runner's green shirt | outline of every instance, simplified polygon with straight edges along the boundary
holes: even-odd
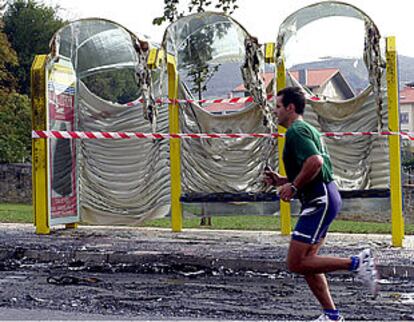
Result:
[[[299,173],[306,159],[314,155],[321,155],[323,158],[323,164],[321,172],[318,175],[313,181],[322,180],[326,183],[333,181],[333,173],[332,166],[329,155],[320,132],[315,128],[306,122],[301,120],[296,120],[289,128],[286,133],[286,139],[283,154],[283,159],[287,175],[289,182],[293,182],[293,181]]]

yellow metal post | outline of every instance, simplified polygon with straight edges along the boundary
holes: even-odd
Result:
[[[37,234],[49,234],[50,230],[48,216],[48,192],[47,169],[48,165],[47,154],[48,144],[47,139],[32,139],[32,196],[33,200],[34,220]],[[31,68],[31,83],[32,105],[32,128],[35,130],[46,130],[46,104],[47,100],[46,95],[46,71],[47,55],[37,55],[35,58]]]
[[[290,202],[285,202],[280,199],[280,210],[281,232],[282,235],[290,235],[291,231],[291,211]],[[282,62],[277,68],[277,91],[278,91],[286,87],[286,72],[283,60]],[[285,137],[279,137],[278,140],[279,164],[279,171],[280,175],[286,176],[286,173],[284,165],[282,155],[283,157],[283,150],[285,142]],[[286,133],[286,129],[282,126],[278,126],[278,133],[282,134]]]
[[[149,69],[154,69],[159,67],[160,63],[164,57],[164,51],[161,49],[154,48],[152,49],[151,49],[148,56],[147,63]]]
[[[170,138],[170,160],[171,182],[171,216],[172,232],[180,232],[182,229],[182,209],[180,200],[181,194],[181,178],[180,139],[176,138]],[[176,67],[176,62],[175,57],[171,55],[167,55],[168,88],[168,95],[170,100],[176,100],[178,96],[178,77]],[[179,117],[178,104],[174,102],[169,104],[169,132],[172,134],[179,133],[180,129],[179,122]]]
[[[265,62],[268,63],[274,63],[275,61],[275,56],[274,58],[275,52],[275,43],[266,43],[265,46],[265,56],[264,54]]]
[[[281,232],[282,235],[290,235],[291,231],[291,212],[290,203],[285,202],[280,199],[280,210]],[[276,74],[277,84],[277,91],[286,87],[286,73],[283,60],[282,64],[278,66]],[[265,63],[275,63],[275,43],[266,43],[264,53]],[[285,177],[286,173],[282,158],[285,139],[284,137],[282,138],[278,138],[278,149],[279,169],[279,173]],[[285,133],[286,131],[285,127],[278,126],[278,133]]]
[[[389,145],[390,173],[390,188],[392,232],[392,246],[397,247],[402,247],[404,235],[404,224],[402,212],[402,199],[401,176],[400,135],[393,135],[388,137]],[[398,90],[398,80],[397,57],[395,37],[386,37],[386,54],[387,66],[386,70],[387,74],[388,104],[388,113],[389,131],[394,132],[399,132],[399,103],[398,99],[399,95]]]

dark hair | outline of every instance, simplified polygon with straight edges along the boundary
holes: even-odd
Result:
[[[299,87],[287,87],[283,89],[279,91],[278,90],[277,96],[282,96],[282,102],[285,107],[290,104],[293,103],[295,107],[295,112],[298,114],[303,115],[305,107],[305,96],[301,88]]]

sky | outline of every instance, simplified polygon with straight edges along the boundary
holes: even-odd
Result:
[[[167,25],[157,26],[152,25],[153,18],[163,14],[163,0],[119,0],[115,1],[101,0],[44,0],[43,2],[49,5],[59,5],[61,16],[69,20],[90,17],[99,17],[112,20],[122,25],[135,33],[150,36],[151,41],[160,42]],[[307,56],[323,57],[328,56],[361,57],[363,43],[362,24],[351,18],[340,18],[339,22],[320,21],[302,29],[301,34],[290,42],[294,52],[300,53],[306,51]],[[319,2],[312,0],[237,0],[240,8],[231,16],[244,26],[250,34],[257,37],[261,43],[270,42],[275,42],[279,27],[283,20],[298,9]],[[368,0],[347,0],[346,2],[357,7],[369,15],[378,27],[382,36],[395,36],[399,55],[414,56],[414,44],[411,23],[413,18],[414,0],[394,0],[390,1]],[[300,63],[303,55],[297,54],[291,57],[296,63]],[[180,0],[185,5],[190,0]]]

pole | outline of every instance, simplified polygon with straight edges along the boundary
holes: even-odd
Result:
[[[391,213],[392,247],[403,247],[404,229],[404,224],[402,212],[402,199],[401,174],[400,135],[392,135],[388,137],[389,145],[390,173],[390,191]],[[395,132],[399,132],[399,106],[398,97],[399,93],[398,88],[398,80],[397,57],[395,37],[386,37],[386,57],[387,63],[386,67],[388,99],[388,113],[389,131]]]
[[[176,138],[170,138],[170,160],[171,182],[171,223],[173,232],[180,232],[182,229],[182,209],[180,200],[181,194],[181,178],[180,139]],[[173,102],[169,104],[169,133],[174,134],[179,133],[180,129],[179,122],[179,113],[178,109],[179,107],[176,101],[178,94],[178,77],[176,67],[176,62],[175,57],[171,55],[167,55],[168,90],[169,99]]]

